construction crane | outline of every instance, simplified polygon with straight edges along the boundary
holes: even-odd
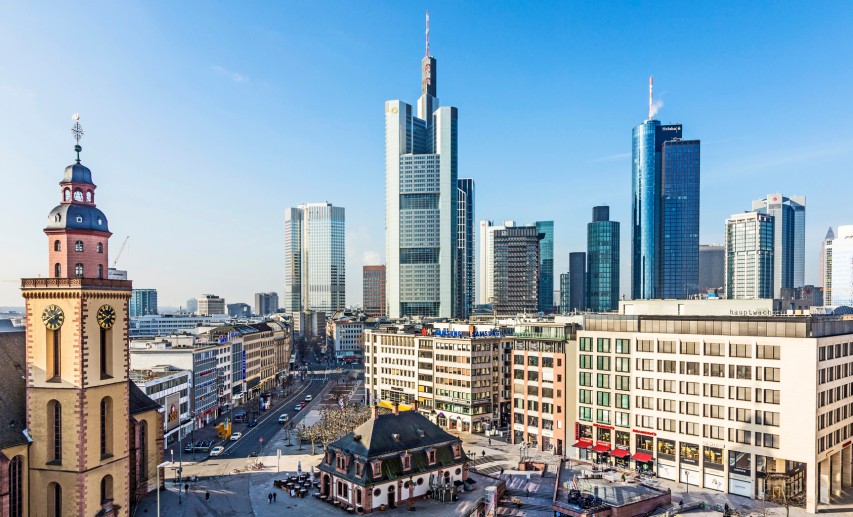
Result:
[[[112,264],[113,268],[116,268],[117,263],[121,255],[125,248],[129,238],[129,234],[124,240],[118,251]]]

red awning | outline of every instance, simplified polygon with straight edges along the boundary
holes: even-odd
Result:
[[[641,452],[636,452],[638,453],[634,453],[632,457],[635,461],[640,462],[648,462],[652,460],[653,456],[647,453]]]
[[[592,447],[592,442],[588,440],[585,440],[581,439],[576,444],[575,442],[574,447],[582,449],[586,449]]]
[[[595,452],[600,453],[605,453],[609,451],[610,451],[610,445],[605,443],[599,443],[594,446],[592,450]]]
[[[630,451],[626,449],[618,448],[616,448],[611,451],[611,456],[618,458],[626,458],[630,456]]]

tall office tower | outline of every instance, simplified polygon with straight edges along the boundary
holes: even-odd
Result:
[[[449,106],[440,107],[437,97],[437,64],[435,58],[429,55],[428,29],[426,54],[422,61],[422,94],[418,102],[416,116],[412,106],[399,100],[385,101],[386,175],[386,262],[388,315],[392,318],[412,316],[452,317],[455,313],[455,291],[458,284],[456,263],[458,178],[457,163],[457,109]]]
[[[508,225],[494,230],[493,239],[493,257],[494,309],[499,314],[516,314],[524,312],[535,312],[539,310],[540,245],[543,236],[534,225],[520,226]]]
[[[206,316],[222,314],[226,314],[226,306],[225,299],[212,294],[203,294],[198,300],[197,310],[198,314]]]
[[[598,206],[593,208],[593,221],[588,223],[587,234],[586,300],[585,309],[596,312],[605,312],[617,309],[619,297],[620,265],[620,223],[609,220],[609,206]]]
[[[560,306],[560,313],[567,313],[571,311],[570,294],[570,273],[562,273],[559,278],[560,288],[559,294]]]
[[[554,300],[553,301],[554,281],[554,225],[553,221],[538,221],[534,224],[541,236],[540,245],[540,267],[539,290],[539,310],[547,313],[553,310]]]
[[[698,234],[700,167],[700,142],[696,140],[681,140],[682,128],[681,124],[665,125],[651,118],[633,129],[632,164],[632,299],[674,298],[683,299],[698,291]]]
[[[474,259],[475,255],[474,220],[474,210],[475,184],[473,179],[465,178],[458,180],[458,194],[457,205],[458,209],[457,226],[457,261],[456,316],[460,318],[467,318],[471,311],[474,302],[475,292],[475,268]]]
[[[482,220],[479,224],[478,273],[477,286],[479,304],[488,304],[493,302],[493,263],[492,265],[493,252],[492,243],[493,231],[495,227],[493,221],[487,220]]]
[[[699,293],[706,293],[710,290],[723,288],[725,284],[725,246],[719,244],[699,245]]]
[[[823,288],[824,302],[827,305],[832,305],[832,298],[831,294],[832,286],[832,244],[835,237],[832,227],[829,227],[826,235],[821,243],[819,254],[818,269],[819,267],[818,282],[818,286]]]
[[[285,211],[285,310],[290,314],[304,310],[313,310],[331,313],[345,309],[345,209],[327,203],[303,204]]]
[[[386,313],[386,269],[384,265],[365,265],[363,268],[363,309],[365,314],[370,317],[385,317]]]
[[[276,313],[279,307],[279,300],[277,292],[267,292],[265,293],[255,293],[254,311],[256,315],[264,316]]]
[[[848,306],[853,307],[853,225],[838,226],[838,234],[832,242],[831,280],[832,290],[831,304],[837,306]]]
[[[774,241],[774,217],[756,212],[748,212],[731,216],[726,222],[725,279],[726,296],[730,299],[746,299],[773,298],[774,256],[775,252]]]
[[[132,295],[129,302],[129,316],[136,317],[151,314],[158,314],[158,310],[157,293],[156,289],[133,289]]]
[[[752,201],[752,211],[774,216],[774,265],[773,296],[777,298],[781,297],[781,289],[800,287],[804,286],[805,256],[805,220],[806,200],[804,196],[798,196],[784,197],[781,193],[769,194],[767,198]]]
[[[569,289],[568,310],[565,312],[584,311],[587,307],[586,303],[587,263],[587,254],[584,252],[572,252],[569,256]]]

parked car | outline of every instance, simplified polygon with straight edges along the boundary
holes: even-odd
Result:
[[[312,395],[308,394],[307,396],[306,394],[305,400],[306,402],[310,402],[312,399]]]
[[[240,439],[242,435],[242,433],[240,432],[235,432],[234,434],[233,432],[230,438],[231,441],[236,441]]]
[[[278,423],[280,424],[284,424],[288,422],[289,418],[290,417],[286,414],[281,414],[278,419]]]
[[[300,411],[302,408],[302,404],[300,403],[301,404],[297,404],[294,408],[295,411]]]
[[[224,451],[224,447],[222,446],[217,446],[212,448],[209,454],[211,457],[220,456]]]
[[[257,425],[257,421],[253,418],[251,420],[250,418],[247,424],[248,427],[253,427]]]

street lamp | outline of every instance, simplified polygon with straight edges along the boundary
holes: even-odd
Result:
[[[160,464],[156,466],[157,476],[157,517],[160,517],[160,493],[161,489],[160,480],[160,470],[172,464],[172,461],[167,461]]]

